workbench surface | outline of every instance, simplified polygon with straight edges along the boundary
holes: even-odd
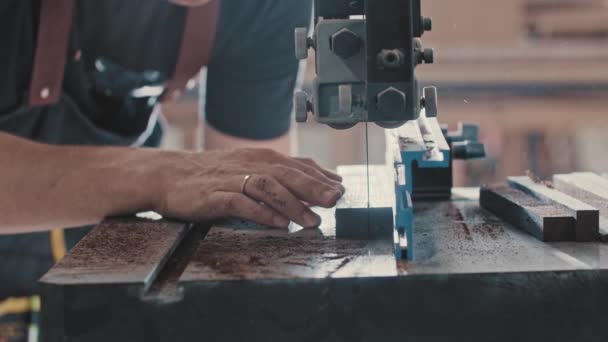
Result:
[[[227,280],[262,280],[266,279],[376,277],[403,276],[421,274],[450,274],[561,271],[600,269],[608,269],[608,244],[567,242],[557,243],[545,243],[503,222],[495,216],[479,207],[476,196],[478,189],[456,189],[453,201],[415,203],[415,230],[422,237],[418,251],[423,251],[423,257],[415,262],[396,262],[393,255],[393,245],[385,241],[339,240],[335,238],[333,210],[316,209],[323,218],[322,227],[314,230],[302,230],[293,226],[290,232],[233,221],[215,225],[210,229],[205,238],[195,242],[196,250],[180,278],[180,282]],[[167,261],[167,256],[184,237],[188,227],[182,224],[157,221],[115,219],[106,222],[84,240],[64,260],[42,279],[43,282],[66,284],[103,283],[127,283],[152,281],[159,265]]]
[[[423,259],[411,263],[394,261],[392,243],[385,241],[336,240],[332,210],[320,210],[324,220],[321,229],[292,232],[262,228],[238,222],[219,224],[208,228],[162,221],[112,219],[100,225],[41,280],[46,286],[47,304],[42,312],[49,327],[60,319],[64,328],[57,336],[66,335],[70,321],[99,305],[112,314],[103,328],[91,327],[79,341],[97,341],[96,337],[111,334],[117,340],[136,340],[143,333],[134,328],[126,332],[118,322],[133,321],[125,307],[133,307],[136,312],[151,311],[146,320],[160,324],[154,333],[188,340],[200,325],[211,329],[195,336],[234,339],[244,336],[294,338],[314,336],[317,340],[362,340],[417,336],[423,341],[441,341],[448,336],[456,340],[561,340],[594,341],[608,318],[608,245],[600,243],[545,243],[505,223],[479,207],[476,197],[479,189],[455,189],[453,201],[415,203],[415,233],[423,237],[415,248],[424,251]],[[227,325],[236,321],[244,323],[248,335]],[[167,323],[166,315],[177,315],[180,323]],[[443,329],[434,329],[434,319],[442,319]],[[484,328],[473,321],[484,319]],[[118,316],[112,308],[123,311]]]

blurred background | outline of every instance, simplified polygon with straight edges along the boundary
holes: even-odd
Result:
[[[485,160],[455,164],[455,182],[459,187],[502,182],[506,176],[524,174],[528,169],[543,179],[557,173],[579,171],[608,172],[608,0],[423,0],[423,15],[433,17],[434,30],[423,37],[424,46],[436,49],[435,65],[420,66],[417,70],[422,85],[436,85],[439,91],[440,121],[455,129],[458,122],[479,123],[482,140],[486,145],[488,155]],[[360,125],[349,131],[336,131],[310,121],[306,124],[293,125],[294,153],[315,158],[325,166],[333,168],[339,165],[365,163],[368,154],[370,163],[384,163],[384,131],[373,124]],[[201,142],[197,92],[193,90],[192,94],[179,102],[165,105],[163,109],[170,126],[164,145],[168,148],[198,149]],[[303,75],[303,89],[309,89],[314,73],[313,54]],[[369,137],[368,149],[365,144],[366,132]]]

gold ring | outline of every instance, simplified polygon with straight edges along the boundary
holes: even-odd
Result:
[[[251,177],[251,175],[246,175],[243,180],[241,188],[241,192],[246,195],[245,190],[246,186],[248,182]]]

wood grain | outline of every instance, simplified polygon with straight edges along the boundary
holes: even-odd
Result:
[[[599,237],[599,210],[592,206],[555,189],[550,188],[544,184],[536,183],[526,175],[521,177],[509,177],[508,182],[510,186],[515,188],[549,203],[554,206],[565,208],[574,216],[576,221],[575,225],[576,241],[583,242],[596,241]]]
[[[533,197],[521,191],[504,186],[497,187],[482,187],[480,193],[480,203],[481,207],[493,213],[502,219],[512,224],[518,228],[524,230],[543,241],[551,242],[558,241],[571,241],[575,239],[575,219],[571,212],[566,209]]]
[[[574,173],[568,174],[553,175],[553,185],[556,189],[565,193],[598,209],[600,214],[599,223],[599,230],[602,240],[608,240],[608,180],[598,175],[591,173]]]

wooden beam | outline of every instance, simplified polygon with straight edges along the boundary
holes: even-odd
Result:
[[[386,165],[369,165],[369,193],[368,189],[367,170],[365,165],[357,165],[355,166],[340,166],[337,171],[343,178],[343,183],[346,189],[346,193],[337,205],[335,213],[336,223],[336,237],[340,239],[368,239],[393,240],[395,195],[394,174],[391,167]]]
[[[568,174],[553,175],[553,185],[556,189],[588,204],[598,209],[600,214],[599,223],[599,228],[600,236],[603,241],[608,241],[608,179],[602,177],[593,173],[574,173]]]
[[[481,207],[491,212],[500,218],[520,229],[526,231],[532,235],[543,241],[551,242],[560,241],[572,241],[575,237],[575,219],[567,209],[557,206],[552,205],[546,201],[535,198],[521,191],[504,186],[497,187],[482,187],[480,194],[480,203]]]
[[[538,198],[555,206],[560,206],[567,209],[575,218],[576,222],[575,226],[576,240],[580,242],[596,241],[599,237],[599,210],[592,206],[557,190],[551,188],[543,184],[535,182],[526,175],[521,177],[509,177],[508,180],[509,185],[530,195]]]

